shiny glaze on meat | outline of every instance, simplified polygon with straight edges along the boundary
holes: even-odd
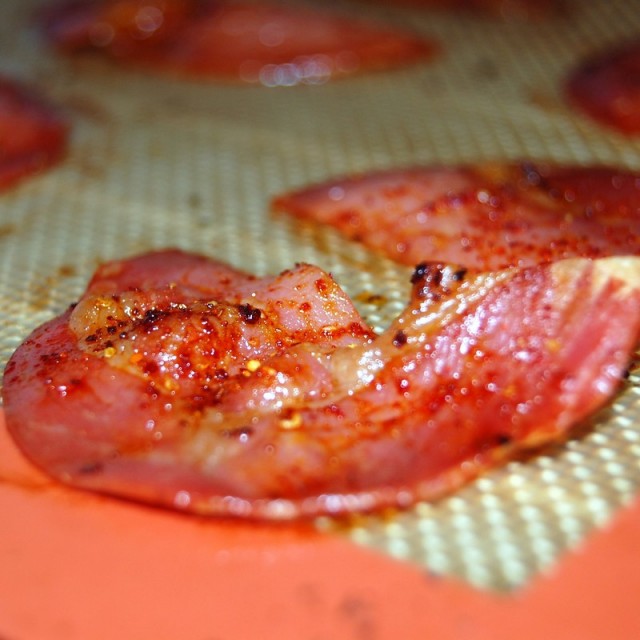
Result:
[[[477,275],[442,265],[420,263],[413,273],[409,305],[382,335],[374,336],[332,278],[314,267],[302,264],[279,276],[258,279],[197,256],[170,251],[104,265],[76,306],[35,331],[14,354],[5,371],[4,400],[8,428],[26,456],[53,476],[71,485],[201,514],[280,519],[371,510],[435,498],[518,451],[567,437],[571,428],[605,404],[619,388],[640,330],[640,259],[575,260]]]

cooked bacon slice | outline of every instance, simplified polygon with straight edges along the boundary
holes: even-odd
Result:
[[[60,50],[68,53],[84,49],[95,49],[123,63],[153,68],[159,72],[188,76],[260,83],[270,86],[322,83],[332,78],[366,70],[384,69],[428,59],[436,52],[434,44],[411,32],[367,20],[353,19],[309,7],[295,7],[275,2],[212,0],[93,0],[86,2],[71,1],[50,8],[43,13],[42,24],[47,38]]]
[[[273,209],[336,227],[345,235],[401,263],[412,266],[423,260],[456,263],[475,270],[493,270],[575,257],[597,258],[613,255],[636,255],[640,253],[640,175],[606,167],[565,167],[542,164],[523,163],[451,167],[423,167],[380,171],[329,181],[283,194],[274,199]]]
[[[508,20],[513,19],[518,20],[543,19],[564,13],[566,9],[566,3],[562,0],[376,0],[377,2],[389,5],[396,5],[420,8],[453,11],[467,11],[496,17]]]
[[[275,519],[364,511],[437,497],[518,451],[567,437],[572,427],[604,405],[619,387],[640,333],[640,258],[576,259],[471,276],[453,268],[424,263],[415,269],[411,299],[406,309],[383,334],[374,338],[334,280],[316,268],[304,264],[277,277],[255,278],[198,257],[170,251],[102,266],[78,305],[36,330],[12,356],[4,376],[4,402],[8,429],[27,456],[53,476],[70,485],[197,513]]]
[[[601,124],[627,135],[635,135],[640,133],[640,41],[632,41],[594,54],[577,66],[568,76],[565,85],[567,99],[573,107]]]
[[[119,55],[120,48],[125,51],[139,41],[149,47],[168,38],[186,24],[197,14],[199,0],[62,0],[46,6],[39,12],[39,21],[45,35],[59,50],[67,52],[95,48],[104,48],[115,55]]]
[[[61,112],[29,88],[8,78],[0,76],[0,191],[12,186],[26,176],[42,171],[60,160],[66,149],[68,133],[68,125]]]

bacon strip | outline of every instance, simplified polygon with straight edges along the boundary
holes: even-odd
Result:
[[[564,14],[567,8],[565,0],[374,0],[380,3],[392,6],[396,5],[413,7],[423,9],[445,10],[453,12],[466,11],[492,16],[508,20],[535,20],[546,19]]]
[[[60,161],[66,150],[68,134],[68,124],[58,109],[54,107],[30,89],[8,78],[0,76],[0,191],[13,186],[25,177],[43,170]]]
[[[52,7],[43,13],[41,21],[45,35],[59,50],[69,53],[84,49],[94,49],[122,63],[151,68],[158,72],[182,76],[259,83],[269,86],[285,86],[322,83],[332,78],[367,70],[387,69],[430,59],[436,51],[435,44],[409,31],[360,19],[351,19],[323,10],[266,2],[215,0],[95,0],[87,2],[73,0]]]
[[[640,41],[631,41],[594,54],[579,64],[568,76],[565,82],[565,93],[570,105],[580,112],[600,123],[630,137],[640,132]]]
[[[423,260],[457,263],[474,270],[493,270],[576,257],[596,258],[614,255],[636,255],[640,253],[640,175],[606,167],[563,167],[543,164],[523,163],[448,167],[423,167],[377,171],[330,181],[282,194],[273,200],[274,210],[333,226],[345,235],[403,264],[412,266]]]
[[[4,377],[4,401],[8,428],[26,455],[53,476],[70,485],[196,513],[277,519],[372,510],[437,497],[518,451],[567,437],[572,427],[604,405],[619,388],[640,333],[640,259],[572,260],[473,276],[449,267],[421,264],[414,273],[411,301],[385,333],[373,337],[333,279],[307,264],[273,278],[255,278],[198,257],[172,251],[109,264],[101,268],[78,305],[35,331],[11,358]]]

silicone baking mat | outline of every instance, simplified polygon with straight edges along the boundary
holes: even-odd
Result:
[[[534,23],[366,3],[368,15],[418,30],[441,44],[441,53],[431,61],[403,69],[354,77],[323,85],[274,88],[180,81],[125,69],[94,57],[60,58],[47,50],[30,24],[37,1],[4,1],[0,23],[0,70],[35,84],[65,109],[73,125],[69,155],[60,166],[0,196],[0,357],[2,364],[33,328],[62,310],[80,294],[97,263],[169,245],[204,253],[260,274],[277,272],[299,261],[309,261],[331,271],[372,325],[380,329],[402,308],[408,296],[410,272],[339,237],[336,233],[269,212],[269,199],[278,192],[346,173],[416,164],[453,163],[529,158],[571,163],[607,163],[640,170],[640,141],[605,130],[573,112],[561,99],[561,82],[568,70],[587,53],[640,33],[640,2],[625,0],[570,1],[565,14]],[[482,588],[506,592],[523,585],[632,500],[640,488],[640,378],[633,373],[615,402],[567,443],[490,473],[448,498],[403,512],[356,518],[347,523],[321,518],[313,525],[320,535],[338,536],[439,575],[452,576]],[[363,13],[362,3],[326,2],[345,12]]]

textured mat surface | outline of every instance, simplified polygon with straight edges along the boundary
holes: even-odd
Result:
[[[96,58],[64,59],[48,53],[29,24],[36,1],[6,2],[0,27],[0,70],[34,83],[66,109],[73,126],[70,152],[64,164],[0,196],[0,360],[2,365],[31,329],[72,303],[100,261],[169,246],[205,253],[258,273],[277,272],[298,261],[310,261],[332,271],[373,325],[381,329],[402,307],[408,294],[408,270],[380,258],[326,230],[269,214],[268,201],[277,192],[343,173],[421,163],[450,163],[529,158],[576,163],[604,162],[640,170],[640,139],[628,139],[603,129],[572,112],[562,100],[560,83],[569,69],[589,51],[640,33],[640,1],[570,2],[568,15],[533,24],[417,10],[369,7],[370,15],[408,25],[442,42],[442,55],[431,62],[405,69],[356,77],[318,86],[271,88],[184,82],[123,69]],[[640,378],[632,374],[624,393],[588,427],[565,445],[491,473],[451,497],[401,514],[361,518],[347,524],[321,520],[317,525],[439,573],[459,576],[479,586],[506,590],[523,583],[635,496],[640,488]],[[334,3],[345,11],[358,11],[357,2]]]

